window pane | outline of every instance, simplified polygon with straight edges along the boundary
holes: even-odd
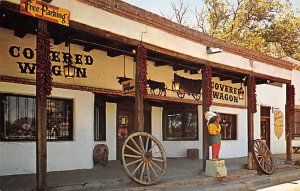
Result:
[[[198,138],[198,131],[197,106],[193,106],[177,104],[178,105],[175,105],[164,107],[164,131],[163,129],[164,135],[164,140],[197,140]]]
[[[294,123],[294,135],[299,136],[300,136],[300,123]]]
[[[1,140],[35,140],[36,136],[36,108],[35,97],[29,96],[23,96],[4,94],[0,94],[1,100],[2,100],[1,104],[0,113],[2,120],[0,120]],[[47,139],[61,140],[72,139],[73,120],[72,115],[73,115],[72,106],[73,105],[72,100],[55,99],[51,98],[52,99],[47,99]]]
[[[295,120],[293,121],[297,122],[300,122],[300,110],[298,109],[296,109],[295,112]]]
[[[70,100],[54,99],[48,99],[47,102],[47,139],[54,140],[67,140],[72,138],[72,103]]]
[[[5,127],[1,128],[2,132],[2,139],[34,139],[35,137],[36,132],[35,123],[35,103],[34,98],[30,97],[7,96],[4,96],[4,126]]]
[[[221,131],[222,139],[225,140],[236,140],[237,138],[237,128],[236,130],[237,126],[236,123],[237,123],[236,119],[236,115],[220,113],[221,119],[220,126],[221,124]]]

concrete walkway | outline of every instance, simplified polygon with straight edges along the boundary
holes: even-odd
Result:
[[[109,161],[108,166],[104,167],[98,165],[91,169],[54,172],[48,172],[48,186],[50,190],[87,190],[85,189],[96,190],[110,190],[118,187],[127,188],[132,187],[142,188],[138,185],[131,182],[124,172],[119,161]],[[210,184],[218,181],[216,178],[208,177],[201,173],[202,161],[184,158],[169,158],[168,163],[167,172],[161,181],[159,185],[182,185],[195,183],[196,184]],[[0,176],[0,190],[5,191],[32,190],[36,188],[36,178],[35,174],[30,174],[26,175]],[[249,177],[256,175],[256,171],[245,170],[247,160],[246,156],[241,158],[225,159],[228,170],[228,176],[227,180],[231,180]],[[276,155],[275,157],[276,167],[280,169],[291,170],[295,167],[284,164],[284,155]],[[300,160],[300,154],[292,156],[296,160]]]

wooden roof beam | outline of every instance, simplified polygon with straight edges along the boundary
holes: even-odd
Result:
[[[185,67],[178,65],[174,65],[173,67],[173,71],[175,71],[184,70],[185,68]]]
[[[113,50],[107,50],[107,56],[112,57],[116,57],[122,55],[123,53],[119,51]]]
[[[154,63],[155,67],[163,66],[168,65],[170,65],[165,62],[159,61],[155,61]]]

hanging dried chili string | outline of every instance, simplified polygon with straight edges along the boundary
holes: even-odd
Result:
[[[42,99],[46,99],[46,97],[50,95],[52,90],[52,75],[50,57],[50,49],[51,47],[49,34],[43,30],[39,29],[38,31],[37,46],[37,61],[36,68],[37,82],[39,87],[37,96],[41,97]]]
[[[143,99],[147,94],[147,59],[146,61],[147,52],[144,46],[142,45],[138,45],[138,61],[139,77],[138,82],[139,94]]]
[[[205,83],[206,89],[202,91],[206,91],[206,103],[204,103],[208,106],[206,107],[210,107],[212,104],[212,83],[211,85],[212,77],[212,70],[210,65],[207,65],[204,71],[205,73],[206,79]]]
[[[249,86],[250,84],[249,91],[250,89],[249,96],[249,108],[252,113],[256,113],[257,111],[257,106],[256,108],[257,103],[256,92],[256,82],[254,77],[252,76],[251,75],[250,80]]]

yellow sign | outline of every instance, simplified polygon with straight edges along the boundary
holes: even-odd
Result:
[[[69,26],[70,15],[70,11],[68,10],[53,6],[49,4],[40,1],[32,0],[21,0],[20,7],[20,13],[24,14],[41,19],[60,24],[62,25]]]
[[[131,79],[132,80],[123,81],[122,83],[123,87],[122,90],[123,94],[130,94],[135,92],[135,80]]]
[[[283,132],[283,113],[281,111],[277,110],[278,111],[274,111],[274,130],[275,134],[278,139],[282,136]]]

